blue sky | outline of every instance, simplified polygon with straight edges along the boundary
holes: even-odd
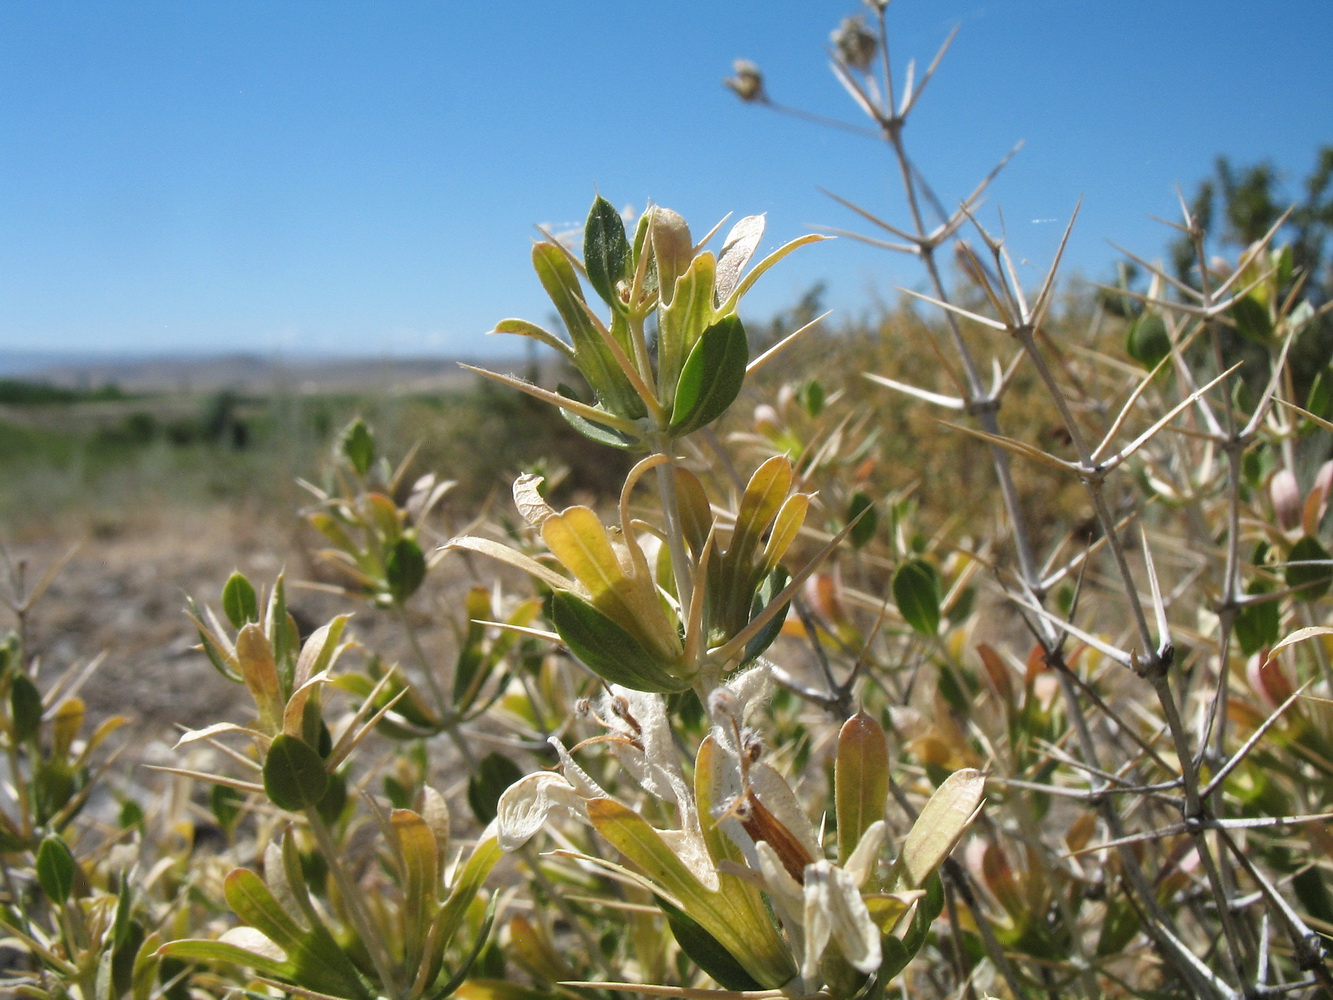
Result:
[[[722,215],[767,212],[771,247],[819,225],[853,228],[857,220],[817,191],[822,185],[897,222],[906,218],[887,152],[872,140],[828,131],[740,104],[720,85],[737,56],[759,62],[775,100],[854,121],[854,110],[828,71],[823,45],[856,0],[656,0],[552,3],[443,0],[103,0],[4,0],[0,19],[0,349],[486,355],[523,345],[483,334],[507,315],[544,322],[551,312],[528,265],[534,224],[579,225],[596,190],[618,205],[674,207],[702,234]],[[1333,140],[1332,5],[1322,0],[1257,3],[1220,0],[897,0],[889,9],[893,57],[925,65],[954,24],[961,32],[905,133],[916,160],[945,202],[959,200],[1018,139],[1027,143],[994,187],[983,217],[995,225],[1001,208],[1011,249],[1035,281],[1079,196],[1085,200],[1070,251],[1071,271],[1106,278],[1115,257],[1108,239],[1152,257],[1169,234],[1149,216],[1176,216],[1175,185],[1191,190],[1220,152],[1240,164],[1270,157],[1295,184],[1313,166],[1316,148]],[[802,250],[759,283],[747,311],[759,317],[790,304],[815,280],[828,282],[828,303],[851,317],[921,279],[911,263],[843,239]]]

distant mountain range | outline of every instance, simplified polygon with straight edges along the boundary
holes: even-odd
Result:
[[[153,355],[0,351],[0,378],[19,378],[62,387],[93,389],[112,384],[127,392],[200,392],[231,388],[240,391],[271,391],[277,388],[300,391],[324,391],[382,389],[399,392],[437,391],[471,385],[476,376],[460,368],[457,359],[378,357],[267,357],[250,354],[200,355]],[[519,361],[481,362],[503,371],[525,367]]]

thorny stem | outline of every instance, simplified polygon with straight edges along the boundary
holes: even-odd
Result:
[[[1013,543],[1023,584],[1039,601],[1043,598],[1026,519],[1020,504],[1007,453],[993,443],[990,447],[992,462],[1013,536]],[[892,119],[891,108],[880,123],[895,154],[913,221],[919,255],[939,301],[949,301],[920,212],[913,175],[901,138],[901,122]],[[1147,925],[1162,951],[1175,959],[1171,963],[1198,988],[1206,986],[1195,973],[1189,961],[1179,954],[1180,945],[1172,935],[1156,933],[1158,927],[1166,927],[1166,918],[1157,905],[1150,883],[1129,848],[1120,851],[1127,875],[1151,917]],[[987,434],[1000,434],[996,412],[998,402],[985,393],[977,367],[963,339],[956,317],[949,309],[944,313],[968,383],[969,407]],[[1096,747],[1076,693],[1062,671],[1062,695],[1078,733],[1083,753],[1091,763],[1097,760]],[[1059,656],[1059,640],[1054,627],[1042,618],[1038,626],[1046,654]],[[1103,801],[1099,809],[1116,837],[1123,830],[1118,813],[1109,801]],[[1136,605],[1137,621],[1146,652],[1156,661],[1156,654],[1142,609]],[[887,33],[880,10],[880,39],[884,54],[885,89],[891,96],[892,76],[887,54]],[[1128,593],[1137,595],[1121,547],[1114,546]],[[1098,516],[1105,528],[1114,524],[1099,493],[1094,494],[1099,505]]]
[[[1198,776],[1188,735],[1175,703],[1167,670],[1170,664],[1162,652],[1170,648],[1168,635],[1154,641],[1123,546],[1116,533],[1115,520],[1106,504],[1103,479],[1099,476],[1084,476],[1084,483],[1116,564],[1125,597],[1129,604],[1144,652],[1144,660],[1141,671],[1151,682],[1164,715],[1178,761],[1185,798],[1185,818],[1202,818]],[[1224,890],[1215,860],[1203,830],[1194,831],[1195,844],[1212,889],[1228,946],[1227,953],[1233,975],[1239,977],[1243,951],[1239,935],[1225,902],[1231,895]],[[1088,469],[1093,467],[1092,457],[1064,402],[1063,397],[1033,339],[1031,328],[1024,326],[1015,331],[1067,424],[1071,439],[1079,450],[1081,464]],[[1090,749],[1090,744],[1085,744],[1084,753]]]
[[[1013,536],[1013,547],[1019,563],[1020,576],[1027,588],[1037,594],[1040,587],[1030,536],[1013,478],[1008,454],[996,444],[988,444],[990,455]],[[913,172],[902,141],[900,128],[885,128],[885,134],[894,151],[912,218],[919,256],[926,270],[936,297],[943,302],[951,301],[935,260],[935,248],[928,235],[920,209]],[[945,317],[967,381],[968,405],[984,432],[999,436],[1000,429],[997,417],[998,399],[992,398],[984,388],[977,365],[965,342],[957,319],[951,311],[945,309]],[[1049,643],[1055,639],[1051,626],[1043,623],[1040,628]],[[885,41],[881,13],[881,42]]]

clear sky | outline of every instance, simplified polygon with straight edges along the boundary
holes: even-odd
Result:
[[[546,321],[551,312],[529,267],[533,225],[579,225],[596,190],[619,206],[655,202],[682,212],[699,235],[725,214],[768,213],[770,247],[819,225],[853,227],[857,220],[817,191],[821,185],[901,223],[904,209],[886,151],[872,140],[838,134],[738,103],[720,84],[737,56],[760,63],[774,99],[854,121],[856,114],[827,69],[827,36],[857,0],[568,0],[554,3],[410,0],[6,0],[0,3],[0,349],[474,355],[522,347],[517,338],[483,338],[501,317]],[[1169,234],[1148,216],[1176,217],[1175,185],[1191,191],[1220,152],[1243,164],[1270,157],[1296,185],[1333,134],[1333,3],[1322,0],[897,0],[889,9],[894,59],[926,65],[953,25],[961,32],[907,129],[910,150],[943,200],[955,203],[1019,139],[1027,144],[995,185],[983,218],[1002,208],[1010,246],[1036,279],[1079,196],[1085,199],[1071,249],[1072,269],[1100,279],[1111,274],[1110,240],[1153,257]],[[800,251],[757,286],[749,314],[762,316],[791,303],[814,281],[828,281],[828,303],[848,315],[920,279],[910,263],[842,239]]]

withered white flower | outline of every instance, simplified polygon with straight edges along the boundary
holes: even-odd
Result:
[[[585,799],[564,777],[554,772],[546,771],[529,774],[508,788],[501,796],[497,806],[498,843],[502,850],[511,852],[519,849],[541,830],[553,813],[558,812],[587,822]]]

